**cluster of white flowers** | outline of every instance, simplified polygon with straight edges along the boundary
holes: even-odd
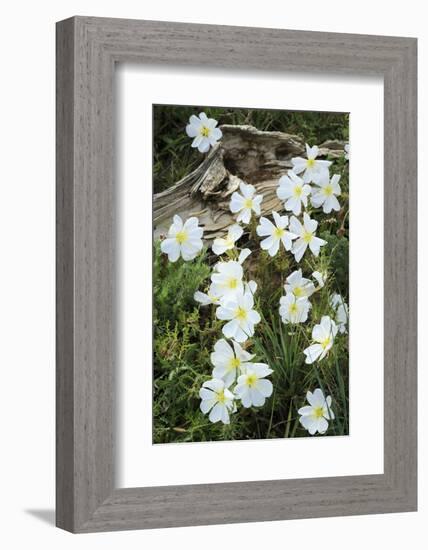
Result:
[[[284,287],[286,295],[281,297],[280,302],[279,312],[283,323],[288,324],[292,324],[303,323],[307,321],[311,304],[308,298],[317,290],[313,282],[303,277],[301,268],[290,274],[287,278]]]
[[[209,418],[211,422],[222,421],[225,425],[230,423],[230,413],[237,412],[237,402],[241,402],[244,408],[263,406],[267,397],[271,396],[273,389],[272,383],[265,377],[273,372],[266,364],[253,362],[254,356],[242,348],[239,343],[231,339],[230,343],[224,339],[220,339],[216,343],[210,358],[214,368],[212,372],[212,379],[205,382],[200,390],[201,405],[201,411],[205,414],[209,412]]]
[[[284,210],[292,213],[291,217],[271,211],[272,221],[267,217],[260,217],[263,195],[257,194],[254,186],[243,182],[231,196],[230,211],[236,215],[236,222],[228,228],[226,237],[214,239],[211,251],[220,258],[212,270],[209,287],[206,292],[196,291],[193,298],[202,306],[215,305],[215,317],[224,322],[221,329],[223,336],[215,344],[210,357],[213,367],[211,379],[204,382],[200,390],[200,410],[209,416],[209,421],[229,424],[231,414],[236,412],[240,404],[245,408],[262,406],[273,391],[272,383],[267,378],[273,371],[267,364],[254,362],[255,356],[246,350],[247,340],[253,336],[261,317],[255,308],[254,296],[257,290],[256,282],[245,277],[243,264],[252,251],[246,248],[238,251],[237,246],[253,216],[259,217],[256,232],[261,239],[260,246],[273,258],[282,248],[293,255],[298,264],[309,249],[316,258],[327,241],[316,236],[318,222],[305,210],[310,206],[321,209],[327,214],[341,209],[337,198],[342,193],[339,185],[340,175],[330,176],[331,161],[317,159],[319,147],[306,145],[307,158],[292,158],[293,168],[278,181],[277,197],[283,202]],[[307,322],[312,306],[309,298],[326,284],[327,273],[314,270],[310,279],[303,277],[302,268],[289,274],[284,285],[285,295],[280,298],[279,314],[283,323],[295,325]],[[303,352],[306,364],[322,361],[331,349],[337,334],[347,332],[348,306],[338,293],[330,297],[329,304],[334,313],[334,319],[327,315],[322,316],[321,321],[312,327],[312,342]],[[166,237],[161,244],[161,249],[173,263],[181,257],[185,261],[193,260],[203,249],[203,231],[196,216],[184,221],[176,215]],[[308,390],[306,398],[310,405],[299,409],[300,423],[310,434],[325,433],[328,428],[328,420],[335,419],[331,408],[332,396],[325,397],[320,388],[312,393]],[[193,114],[186,129],[187,134],[194,139],[191,145],[206,153],[222,136],[216,121],[201,113],[198,117]],[[349,144],[344,154],[349,158]]]
[[[244,230],[238,223],[228,228],[227,237],[215,239],[211,249],[218,257],[227,254],[227,259],[222,258],[214,267],[210,279],[210,285],[206,293],[195,291],[194,299],[202,305],[214,304],[216,307],[215,314],[218,320],[225,321],[222,327],[223,338],[217,341],[211,354],[212,372],[212,379],[204,382],[200,390],[201,410],[204,414],[209,413],[209,420],[214,423],[220,421],[227,425],[230,421],[230,415],[238,410],[237,404],[242,404],[243,408],[263,406],[267,397],[271,396],[273,389],[272,383],[265,378],[273,372],[265,363],[252,362],[255,356],[244,349],[241,345],[254,335],[255,327],[261,320],[260,314],[254,309],[254,295],[257,290],[256,282],[245,278],[243,263],[251,252],[248,248],[238,251],[236,244],[243,234]],[[247,198],[252,196],[245,187],[241,187]],[[248,204],[241,210],[254,208]]]

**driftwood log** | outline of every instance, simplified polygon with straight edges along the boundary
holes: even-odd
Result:
[[[281,210],[282,204],[275,194],[279,178],[292,168],[291,158],[297,156],[305,156],[305,143],[300,137],[282,132],[263,132],[251,126],[222,125],[223,138],[211,151],[195,170],[166,190],[154,195],[153,213],[155,237],[166,233],[174,214],[179,214],[184,220],[192,215],[198,217],[204,229],[204,237],[208,240],[224,235],[226,228],[235,220],[229,209],[230,196],[238,189],[241,181],[255,185],[258,193],[263,193],[262,214],[268,214],[273,210]],[[336,141],[327,141],[320,146],[320,157],[336,158],[343,155],[344,142]]]

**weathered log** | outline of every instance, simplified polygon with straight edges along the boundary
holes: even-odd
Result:
[[[255,185],[258,193],[263,193],[262,214],[268,214],[273,210],[282,208],[281,201],[277,198],[276,191],[279,178],[292,168],[292,157],[305,155],[305,142],[297,136],[281,132],[263,132],[251,126],[223,125],[221,129],[224,137],[210,152],[199,166],[192,172],[163,192],[154,195],[154,226],[155,236],[165,234],[174,214],[178,214],[184,219],[193,215],[198,217],[204,229],[204,237],[209,240],[224,234],[226,229],[235,220],[229,209],[230,195],[238,189],[241,181]],[[337,158],[343,154],[344,142],[336,141],[328,141],[320,146],[320,157]]]

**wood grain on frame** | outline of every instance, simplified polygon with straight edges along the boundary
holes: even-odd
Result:
[[[416,39],[389,37],[113,19],[76,17],[57,23],[57,526],[73,532],[85,532],[377,513],[412,511],[417,507],[416,267],[416,144]],[[334,72],[338,74],[381,75],[384,79],[385,138],[384,155],[384,236],[384,344],[384,474],[344,477],[121,489],[114,488],[115,448],[115,206],[113,104],[115,62],[212,67],[256,71]]]

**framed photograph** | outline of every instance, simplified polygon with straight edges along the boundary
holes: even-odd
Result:
[[[349,188],[348,183],[349,133],[347,113],[206,107],[167,105],[153,105],[154,172],[153,177],[154,203],[153,340],[153,443],[192,442],[305,437],[309,435],[349,435],[348,356],[348,314]],[[322,147],[306,145],[299,136],[302,132],[318,134],[315,141]],[[310,319],[319,321],[310,332]],[[336,396],[333,412],[331,392]],[[175,182],[177,172],[185,177]]]
[[[410,511],[417,508],[416,243],[416,39],[80,17],[57,23],[57,526],[74,533]]]

